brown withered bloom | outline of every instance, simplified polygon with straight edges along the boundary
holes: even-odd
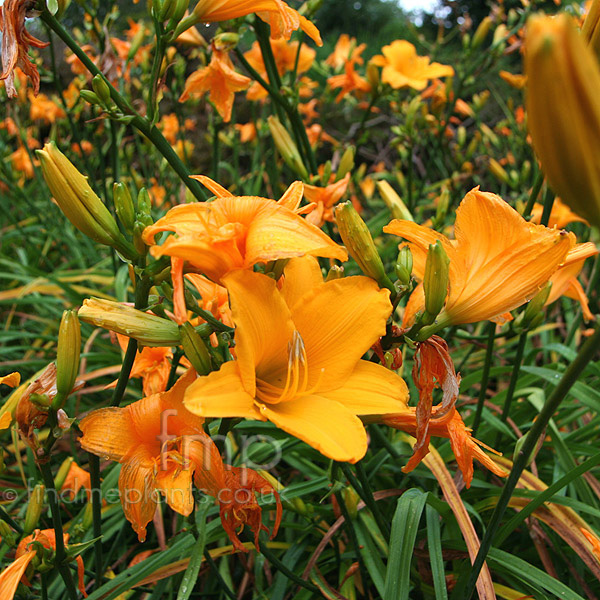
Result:
[[[29,33],[25,28],[25,18],[35,16],[34,8],[36,3],[34,0],[6,0],[0,8],[0,28],[2,35],[1,53],[2,57],[2,72],[0,76],[0,80],[4,80],[7,93],[9,97],[15,97],[17,93],[14,84],[14,68],[19,67],[32,81],[35,95],[39,93],[40,77],[36,65],[29,59],[28,52],[30,47],[42,48],[47,47],[48,43],[40,41]]]

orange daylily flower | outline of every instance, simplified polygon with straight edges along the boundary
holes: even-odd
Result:
[[[584,528],[580,528],[580,531],[592,546],[592,552],[600,562],[600,538],[590,531]]]
[[[202,308],[210,313],[224,324],[233,328],[233,322],[227,289],[211,281],[205,277],[198,274],[190,273],[185,275],[185,278],[193,284],[202,298]]]
[[[177,139],[177,135],[180,130],[178,116],[174,113],[163,115],[161,119],[158,124],[158,126],[166,140],[172,145],[176,144]]]
[[[514,74],[504,70],[499,71],[499,76],[507,83],[512,87],[516,89],[524,89],[527,83],[527,76],[522,74]]]
[[[84,436],[79,440],[83,449],[121,463],[119,486],[124,513],[142,542],[146,536],[146,526],[153,518],[157,504],[157,492],[162,493],[173,510],[185,516],[191,514],[194,504],[191,486],[193,478],[196,486],[219,501],[224,526],[236,548],[244,550],[235,532],[236,527],[247,524],[254,529],[256,540],[261,527],[260,509],[252,492],[260,487],[255,483],[250,487],[232,471],[228,474],[215,445],[202,428],[204,419],[189,412],[182,403],[184,392],[197,376],[190,368],[169,391],[146,397],[123,408],[102,408],[94,411],[81,420],[80,428]],[[271,486],[260,477],[263,483],[261,491],[272,491]],[[239,489],[249,493],[238,494]]]
[[[343,178],[336,182],[323,187],[314,186],[305,184],[304,189],[304,194],[305,198],[308,202],[316,204],[316,208],[306,216],[306,220],[311,223],[319,227],[326,221],[330,222],[334,222],[333,209],[334,205],[343,197],[346,192],[350,179],[350,173],[347,173]]]
[[[14,71],[17,66],[31,79],[35,95],[39,93],[40,79],[36,65],[29,58],[28,51],[31,46],[38,48],[44,48],[50,44],[43,42],[31,35],[25,28],[25,19],[34,15],[30,13],[36,5],[29,0],[5,0],[0,9],[0,31],[2,31],[1,56],[2,60],[2,72],[0,76],[0,80],[4,80],[8,97],[16,97],[17,93],[14,83]]]
[[[22,173],[25,178],[29,179],[33,178],[35,172],[33,167],[39,163],[37,161],[33,162],[30,154],[24,145],[20,145],[18,149],[11,153],[9,157],[14,169]]]
[[[206,47],[207,43],[202,35],[196,27],[190,27],[178,36],[175,40],[176,43],[192,47]]]
[[[332,89],[341,88],[335,100],[338,104],[349,92],[356,91],[360,93],[365,93],[371,91],[371,86],[367,80],[357,74],[354,68],[354,60],[347,60],[345,64],[344,73],[339,75],[335,75],[327,79],[327,83]]]
[[[305,129],[308,137],[310,145],[313,146],[322,141],[324,142],[328,142],[335,146],[338,145],[338,141],[330,135],[326,133],[320,123],[314,123]]]
[[[547,227],[554,227],[561,229],[574,222],[582,222],[588,225],[587,221],[575,213],[557,196],[554,200]],[[541,223],[541,218],[543,214],[543,205],[539,203],[535,203],[532,210],[530,221],[537,224]]]
[[[142,377],[143,392],[145,396],[150,396],[165,391],[169,376],[173,354],[171,347],[143,347],[136,355],[130,374],[130,378]],[[128,344],[129,338],[120,334],[116,334],[119,345],[124,353]],[[111,386],[117,385],[115,380]]]
[[[29,94],[30,110],[30,119],[33,121],[38,120],[42,120],[48,124],[52,124],[58,119],[64,118],[66,115],[63,109],[50,99],[44,93],[35,95],[31,93]]]
[[[357,415],[400,413],[406,410],[408,391],[405,383],[399,376],[382,366],[362,359],[363,355],[385,331],[385,323],[391,312],[388,291],[379,289],[375,282],[365,277],[350,277],[324,283],[318,262],[312,256],[291,260],[286,267],[281,292],[272,278],[246,270],[233,271],[223,278],[229,292],[234,322],[237,360],[223,364],[219,371],[197,379],[186,391],[184,401],[186,407],[195,414],[208,417],[242,417],[259,420],[269,420],[282,429],[299,438],[334,460],[356,462],[363,457],[367,449],[366,431]]]
[[[395,220],[383,228],[385,232],[395,234],[408,240],[413,256],[413,273],[419,280],[423,279],[429,245],[439,240],[450,260],[449,271],[450,288],[445,306],[436,321],[436,330],[448,325],[509,318],[506,314],[532,298],[557,270],[576,241],[573,234],[529,223],[497,195],[480,191],[476,187],[466,195],[456,212],[455,240],[451,240],[436,231],[410,221]],[[404,327],[412,325],[418,312],[424,309],[423,287],[421,283],[411,295],[404,314],[403,323]]]
[[[411,87],[417,90],[425,89],[428,80],[440,77],[454,76],[454,69],[450,66],[435,62],[431,64],[428,56],[418,56],[414,45],[405,40],[396,40],[389,45],[383,46],[382,51],[383,55],[374,56],[371,60],[373,64],[383,67],[382,76],[382,82],[387,83],[393,88]]]
[[[473,459],[475,458],[498,476],[506,476],[506,472],[495,464],[480,448],[483,444],[471,436],[455,406],[459,392],[460,376],[456,372],[445,341],[437,336],[433,336],[424,342],[420,343],[415,354],[415,363],[413,369],[413,379],[419,392],[419,402],[417,407],[398,415],[383,415],[382,422],[391,427],[405,431],[417,439],[411,459],[402,470],[406,473],[412,471],[429,452],[429,443],[431,436],[448,438],[467,487],[470,487],[473,475]],[[442,401],[433,408],[433,391],[437,384],[443,391]]]
[[[15,595],[19,582],[29,585],[25,573],[27,568],[37,553],[35,546],[31,546],[32,543],[39,543],[45,548],[51,550],[56,550],[56,539],[54,529],[48,529],[42,530],[36,529],[33,534],[25,537],[20,541],[15,554],[16,559],[0,575],[0,588],[3,600],[11,600]],[[81,556],[77,556],[75,560],[77,564],[78,580],[78,587],[83,596],[87,597],[84,582],[84,565]],[[65,545],[69,539],[69,534],[65,533],[63,537]]]
[[[324,62],[336,70],[340,69],[345,65],[348,60],[354,61],[358,64],[363,64],[364,60],[360,56],[366,47],[365,43],[357,45],[357,40],[353,36],[352,38],[347,34],[344,33],[340,35],[332,53],[327,58]]]
[[[73,461],[70,466],[69,470],[61,487],[61,491],[66,492],[71,502],[75,498],[80,489],[84,488],[89,502],[91,499],[91,477],[89,472],[82,468]]]
[[[257,132],[256,125],[251,121],[244,124],[237,123],[234,125],[235,129],[239,132],[240,138],[240,142],[243,144],[248,143],[254,140],[257,136]]]
[[[595,319],[589,308],[587,296],[577,278],[583,267],[585,260],[590,257],[597,255],[599,251],[594,244],[589,243],[578,244],[568,253],[565,261],[550,279],[552,287],[545,305],[549,305],[563,295],[578,301],[581,306],[584,320],[589,321]]]
[[[297,11],[288,6],[283,0],[275,0],[277,6],[277,10],[261,11],[256,11],[259,17],[270,25],[271,31],[271,38],[276,39],[281,38],[289,40],[293,31],[300,29],[314,41],[318,46],[322,46],[323,44],[319,31],[315,25]]]
[[[3,384],[13,388],[19,385],[21,377],[19,372],[13,372],[7,375],[0,376],[0,385]]]
[[[183,102],[193,95],[202,95],[208,92],[210,99],[225,122],[230,122],[235,92],[246,90],[251,85],[251,79],[236,72],[227,51],[218,50],[213,43],[211,60],[208,66],[200,69],[188,77],[182,94],[178,101]]]
[[[151,252],[154,257],[165,255],[183,259],[218,284],[230,270],[251,268],[255,264],[283,258],[297,257],[305,254],[347,260],[347,253],[316,227],[303,219],[297,214],[302,195],[303,185],[299,182],[292,184],[279,201],[251,196],[236,197],[205,176],[195,176],[219,197],[212,202],[191,203],[174,207],[162,218],[144,230],[143,237],[145,244],[154,244],[155,234],[164,231],[172,231],[176,235],[169,236],[162,245],[152,245]]]

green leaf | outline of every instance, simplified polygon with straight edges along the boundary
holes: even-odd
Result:
[[[441,539],[440,515],[429,504],[426,509],[427,535],[431,569],[435,593],[436,600],[447,600],[448,597],[445,577],[443,556],[442,552]]]
[[[57,0],[46,0],[46,4],[47,8],[51,15],[56,15],[56,12],[57,14],[59,8]]]
[[[408,600],[410,588],[410,568],[419,524],[427,497],[426,493],[416,489],[411,489],[404,493],[398,500],[395,514],[393,519],[390,540],[390,550],[386,573],[384,591],[383,596],[384,600]]]
[[[208,503],[203,503],[198,505],[195,516],[198,533],[198,537],[191,552],[190,561],[180,584],[176,600],[188,600],[192,593],[197,580],[203,558],[204,549],[206,540],[206,514],[209,507]]]

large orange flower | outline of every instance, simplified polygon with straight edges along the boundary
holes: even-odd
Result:
[[[417,90],[425,89],[428,80],[448,76],[454,76],[454,69],[450,66],[434,62],[430,63],[429,57],[417,55],[415,46],[406,40],[396,40],[389,45],[383,46],[382,51],[383,55],[374,56],[371,61],[375,65],[383,67],[382,76],[383,83],[387,83],[394,88],[411,87]]]
[[[227,51],[220,51],[213,45],[212,57],[208,66],[200,69],[189,76],[186,82],[184,91],[179,99],[180,103],[186,100],[191,96],[201,96],[208,92],[210,99],[225,122],[230,122],[235,93],[247,89],[251,83],[251,79],[236,72]]]
[[[241,417],[269,421],[313,446],[326,456],[336,460],[355,462],[363,457],[367,448],[366,432],[358,415],[405,412],[408,395],[406,384],[398,375],[380,365],[362,359],[363,355],[385,331],[385,323],[391,312],[388,290],[379,290],[375,282],[365,277],[350,277],[324,283],[317,261],[311,257],[291,260],[284,272],[285,278],[280,292],[275,281],[267,276],[244,270],[235,271],[223,278],[229,292],[236,331],[236,361],[224,363],[219,371],[197,379],[186,391],[184,401],[190,412],[207,417]]]
[[[347,255],[344,249],[337,245],[318,228],[308,223],[296,213],[302,197],[303,186],[299,181],[293,184],[278,202],[269,199],[251,196],[235,197],[207,177],[195,177],[202,182],[218,196],[215,201],[180,205],[175,207],[153,225],[145,229],[143,236],[145,243],[153,244],[156,233],[170,230],[176,234],[169,236],[162,245],[154,245],[151,250],[153,256],[166,255],[186,260],[215,282],[220,283],[222,277],[231,270],[251,267],[256,263],[300,256],[306,254],[346,260]]]
[[[0,80],[4,80],[7,93],[10,98],[18,95],[14,84],[14,71],[17,66],[32,80],[35,95],[39,92],[40,78],[36,65],[29,59],[28,54],[29,47],[44,48],[49,44],[39,40],[30,34],[25,28],[25,19],[35,7],[35,3],[30,0],[5,0],[0,9],[0,29],[2,33],[1,53],[2,57],[2,72],[0,76]]]
[[[383,231],[400,236],[409,241],[414,261],[413,273],[419,279],[423,279],[429,245],[440,240],[450,260],[449,273],[450,287],[445,306],[436,322],[435,330],[449,325],[498,319],[532,298],[562,264],[575,242],[574,234],[529,223],[497,195],[480,191],[477,187],[466,195],[457,210],[454,241],[435,231],[410,221],[394,220]],[[418,312],[424,308],[423,287],[421,283],[410,297],[403,319],[404,326],[411,326]]]
[[[147,525],[153,517],[157,506],[157,492],[164,494],[167,502],[174,511],[187,516],[193,511],[192,478],[198,488],[218,499],[225,528],[237,549],[245,550],[234,532],[237,527],[247,524],[254,529],[257,540],[262,525],[260,521],[260,508],[256,502],[253,490],[272,491],[271,486],[256,474],[246,475],[224,465],[215,445],[202,428],[204,419],[190,413],[182,404],[184,392],[197,376],[191,368],[169,391],[144,398],[124,408],[115,407],[98,409],[81,420],[80,428],[83,433],[80,443],[85,450],[120,462],[119,489],[124,512],[142,542],[145,538]],[[245,494],[235,493],[245,489]]]

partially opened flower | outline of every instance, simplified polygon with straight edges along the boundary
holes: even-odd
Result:
[[[435,62],[431,64],[428,56],[418,56],[414,45],[405,40],[396,40],[389,45],[383,46],[382,51],[383,55],[374,56],[371,61],[375,65],[383,67],[382,74],[382,82],[387,83],[393,88],[411,87],[417,90],[423,90],[427,85],[428,80],[448,76],[454,76],[454,69],[450,66]]]
[[[359,64],[363,64],[364,60],[360,56],[366,47],[364,43],[357,45],[356,38],[351,38],[348,34],[342,33],[337,41],[333,51],[324,62],[336,70],[341,69],[349,59]]]
[[[162,218],[144,230],[143,239],[149,245],[154,243],[155,235],[162,231],[175,232],[160,245],[154,245],[150,250],[154,257],[165,255],[183,259],[218,284],[230,270],[251,268],[254,264],[300,256],[305,254],[346,260],[347,256],[345,250],[336,244],[319,229],[306,221],[297,212],[302,196],[302,184],[297,182],[290,187],[278,202],[269,199],[251,196],[235,197],[207,177],[197,176],[218,197],[214,201],[181,205],[174,207]]]
[[[578,222],[587,223],[587,221],[572,211],[560,198],[556,197],[554,200],[547,226],[551,228],[555,227],[559,229],[562,229],[571,223]],[[543,214],[544,206],[539,203],[535,203],[531,212],[531,216],[530,221],[537,224],[541,224],[541,218]]]
[[[338,181],[323,187],[308,185],[304,185],[305,197],[308,202],[316,204],[316,208],[306,216],[306,220],[311,223],[317,226],[321,226],[326,221],[331,222],[334,220],[333,211],[333,207],[345,195],[350,179],[350,173],[347,173],[343,178]]]
[[[293,31],[300,29],[314,41],[318,46],[322,46],[323,44],[319,31],[315,25],[297,11],[289,6],[282,0],[275,0],[277,6],[277,10],[260,11],[256,11],[259,17],[270,25],[271,31],[271,38],[276,39],[281,38],[289,40]]]
[[[480,191],[477,187],[466,195],[457,210],[454,241],[434,230],[406,220],[394,220],[383,230],[408,240],[414,260],[413,273],[419,279],[423,279],[429,245],[440,240],[449,260],[449,291],[445,306],[433,327],[439,329],[452,324],[470,323],[485,320],[505,320],[511,317],[506,314],[532,298],[557,270],[564,261],[575,242],[574,234],[529,223],[497,195]],[[412,294],[405,310],[403,321],[404,326],[413,325],[417,314],[424,309],[423,287],[421,283]]]
[[[348,93],[353,92],[365,93],[370,91],[371,87],[370,83],[356,72],[354,67],[355,61],[350,59],[346,61],[343,74],[335,75],[328,78],[327,81],[328,85],[333,89],[341,88],[335,100],[338,104]]]
[[[225,122],[230,122],[235,93],[247,89],[253,81],[249,78],[236,72],[227,51],[218,50],[213,43],[211,60],[208,66],[201,68],[189,76],[186,82],[184,90],[179,99],[180,103],[193,96],[201,96],[208,92],[210,99]]]
[[[599,251],[594,244],[589,243],[578,244],[569,252],[564,262],[551,278],[550,281],[552,285],[546,304],[548,305],[555,301],[563,295],[573,299],[580,303],[584,319],[587,321],[593,320],[594,317],[589,308],[587,295],[577,278],[581,271],[587,258],[597,255]]]
[[[228,477],[217,448],[202,428],[204,419],[190,413],[182,403],[184,391],[194,381],[196,374],[191,368],[169,391],[146,397],[123,408],[101,408],[84,417],[80,423],[80,428],[83,433],[80,443],[85,450],[121,463],[119,486],[124,513],[142,542],[145,538],[147,525],[154,516],[158,500],[157,493],[163,493],[168,504],[174,511],[186,516],[193,511],[192,479],[197,487],[214,496],[225,506],[221,511],[234,510],[234,517],[224,524],[236,548],[244,550],[235,533],[235,528],[245,522],[254,527],[260,520],[260,510],[254,496],[235,494],[236,490],[243,487],[243,483]],[[234,494],[234,500],[221,497],[220,490]],[[251,519],[243,514],[244,509],[256,516]]]
[[[237,270],[223,278],[229,292],[234,322],[237,360],[225,363],[219,371],[197,379],[186,391],[184,403],[191,412],[206,417],[240,417],[271,421],[282,429],[299,438],[334,460],[356,462],[364,456],[367,448],[367,437],[359,415],[405,412],[408,393],[406,385],[400,377],[382,366],[362,359],[363,355],[385,331],[386,321],[391,312],[388,291],[379,289],[375,282],[365,277],[350,277],[324,283],[317,261],[311,257],[291,260],[285,270],[281,292],[272,278],[250,271]]]
[[[69,499],[73,501],[81,489],[84,489],[89,502],[91,498],[91,476],[89,472],[82,468],[73,461],[70,466],[61,488],[61,492],[66,493]]]
[[[36,3],[29,0],[5,0],[0,9],[0,30],[2,34],[1,52],[2,62],[2,72],[0,76],[0,80],[4,80],[7,93],[9,97],[15,97],[17,93],[14,83],[14,71],[17,66],[32,80],[35,95],[39,92],[40,78],[36,65],[30,60],[28,53],[29,47],[44,48],[50,44],[43,42],[31,35],[25,28],[25,18],[32,15],[31,11],[35,8]]]

